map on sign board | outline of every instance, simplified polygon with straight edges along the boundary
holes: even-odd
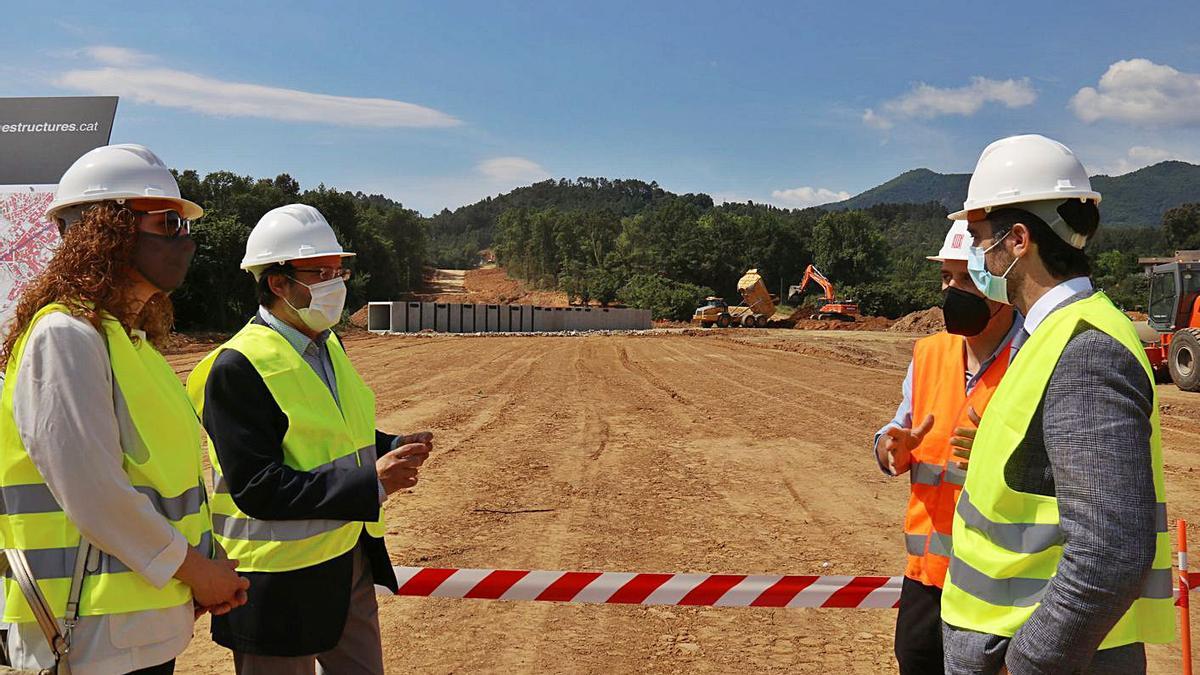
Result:
[[[48,263],[59,240],[57,227],[44,214],[53,197],[55,185],[36,186],[0,186],[0,325],[7,322],[25,285],[42,271]]]

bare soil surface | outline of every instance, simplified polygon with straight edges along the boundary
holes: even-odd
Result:
[[[568,299],[565,293],[527,288],[523,283],[508,276],[502,268],[491,266],[477,269],[465,270],[436,269],[430,270],[421,292],[415,294],[415,298],[422,301],[497,304],[526,304],[542,306],[568,306]]]
[[[890,332],[748,331],[658,331],[647,335],[579,337],[347,336],[349,355],[377,394],[379,425],[394,432],[433,429],[438,441],[417,488],[392,497],[386,505],[389,549],[396,564],[417,566],[669,572],[833,574],[899,574],[903,567],[902,520],[908,481],[882,476],[868,450],[874,431],[892,416],[914,337]],[[891,647],[895,613],[891,610],[678,608],[448,600],[382,597],[381,620],[389,672],[761,673],[765,672],[877,674],[896,671]],[[1200,396],[1160,387],[1171,519],[1200,520]],[[230,653],[209,641],[207,620],[200,621],[193,643],[179,661],[179,673],[232,673]],[[1178,644],[1151,648],[1151,673],[1179,672]],[[168,357],[181,375],[193,366],[207,347],[199,343]]]

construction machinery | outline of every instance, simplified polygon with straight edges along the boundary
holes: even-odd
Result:
[[[721,297],[709,296],[695,311],[691,323],[704,327],[721,327],[740,326],[750,328],[765,328],[775,312],[776,306],[774,297],[770,294],[757,269],[750,269],[738,280],[737,289],[745,304],[731,307]]]
[[[859,314],[858,305],[853,301],[836,299],[834,284],[811,263],[807,268],[800,284],[791,286],[789,290],[789,302],[796,304],[800,301],[806,287],[811,283],[816,283],[824,292],[824,302],[810,318],[821,320],[833,319],[850,322],[855,321]]]
[[[1147,324],[1157,335],[1157,340],[1149,341],[1145,346],[1149,360],[1157,373],[1168,372],[1171,380],[1183,391],[1200,392],[1200,252],[1179,252],[1174,262],[1156,265],[1151,270],[1151,282]],[[1195,256],[1184,256],[1183,253],[1199,253]]]

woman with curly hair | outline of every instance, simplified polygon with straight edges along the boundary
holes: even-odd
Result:
[[[12,623],[8,643],[10,658],[16,666],[47,668],[65,660],[73,673],[169,673],[191,637],[194,618],[206,609],[221,614],[244,602],[248,581],[235,574],[236,562],[216,558],[202,473],[199,424],[178,378],[159,352],[174,318],[169,294],[182,283],[196,247],[190,236],[191,220],[203,214],[200,206],[181,198],[174,177],[157,156],[140,145],[113,145],[88,152],[66,171],[48,213],[59,225],[62,241],[48,267],[23,291],[0,353],[5,375],[0,408],[0,534],[3,546],[22,557],[40,593],[24,593],[12,577],[6,579],[4,621]]]

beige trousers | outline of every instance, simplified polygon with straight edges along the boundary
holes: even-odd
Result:
[[[366,563],[361,547],[356,547],[353,558],[353,583],[347,620],[340,641],[334,649],[320,654],[295,657],[284,657],[249,654],[234,651],[235,668],[238,675],[354,675],[383,675],[384,671],[377,603],[372,574]]]

